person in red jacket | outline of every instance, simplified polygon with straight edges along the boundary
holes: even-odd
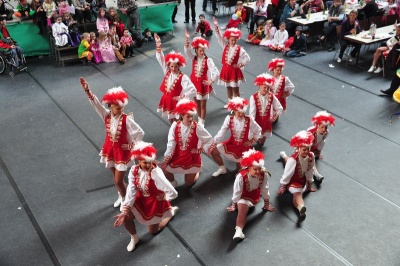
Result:
[[[6,18],[4,17],[0,17],[0,50],[4,51],[9,53],[10,57],[13,59],[15,67],[20,68],[24,67],[25,65],[25,61],[22,48],[19,47],[15,41],[11,37],[6,27]]]
[[[310,192],[314,192],[317,190],[312,186],[313,180],[313,169],[315,162],[314,154],[310,150],[314,140],[313,134],[304,130],[297,133],[290,141],[290,146],[295,148],[294,152],[286,161],[284,172],[280,180],[280,184],[277,194],[281,195],[287,191],[293,194],[293,205],[299,212],[300,218],[305,219],[306,215],[306,208],[304,205],[303,194],[306,190]]]
[[[245,238],[245,236],[242,231],[246,223],[246,220],[249,209],[255,206],[259,201],[262,196],[264,201],[263,210],[273,212],[275,209],[270,203],[269,185],[268,180],[272,175],[264,168],[264,155],[260,152],[253,149],[243,153],[243,156],[240,162],[242,168],[236,176],[233,189],[234,190],[232,198],[232,205],[227,208],[228,213],[238,210],[235,229],[236,231],[233,238],[235,240],[241,240]]]
[[[197,34],[200,32],[202,37],[205,38],[205,37],[209,37],[211,36],[213,32],[211,28],[210,23],[205,20],[205,16],[204,14],[200,14],[199,17],[199,22],[196,29],[195,34]]]
[[[241,1],[237,1],[236,6],[236,8],[232,16],[232,18],[230,18],[226,26],[221,28],[223,30],[230,28],[237,28],[244,23],[246,23],[246,16],[247,18],[246,10],[243,6],[243,2]]]

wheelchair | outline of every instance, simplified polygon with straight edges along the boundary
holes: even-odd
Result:
[[[3,74],[8,68],[9,70],[9,74],[12,78],[13,77],[18,73],[20,72],[27,71],[25,56],[22,54],[21,62],[19,67],[16,67],[16,63],[13,57],[11,57],[10,52],[2,51],[0,51],[0,74]]]

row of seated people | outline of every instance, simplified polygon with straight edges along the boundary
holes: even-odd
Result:
[[[6,18],[4,17],[0,17],[0,52],[3,54],[7,55],[12,63],[12,65],[16,67],[18,69],[25,68],[25,60],[23,52],[23,50],[19,47],[17,42],[13,39],[11,37],[6,26]]]

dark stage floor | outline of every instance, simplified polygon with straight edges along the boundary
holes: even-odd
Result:
[[[155,112],[160,95],[158,88],[163,76],[155,57],[155,43],[145,43],[135,58],[129,59],[125,65],[107,64],[91,67],[73,65],[60,68],[51,58],[29,59],[29,73],[22,73],[13,78],[0,75],[0,185],[1,204],[0,211],[0,265],[264,265],[400,265],[400,245],[399,238],[400,204],[398,164],[400,152],[400,122],[397,118],[389,125],[390,114],[400,111],[399,105],[389,98],[379,96],[379,90],[388,88],[390,80],[332,60],[333,54],[311,46],[307,56],[287,61],[284,74],[288,75],[296,86],[294,94],[288,101],[288,110],[280,119],[264,150],[267,168],[273,174],[270,182],[271,202],[278,209],[274,212],[263,213],[259,203],[250,215],[245,229],[246,239],[238,244],[232,243],[236,214],[225,211],[230,202],[234,178],[233,173],[216,178],[210,177],[217,167],[208,157],[203,156],[204,170],[197,184],[190,190],[182,186],[178,188],[179,197],[172,203],[180,207],[180,211],[164,231],[152,237],[144,226],[138,226],[139,244],[133,253],[126,252],[129,236],[125,228],[113,228],[114,216],[119,212],[111,206],[117,195],[109,171],[100,164],[98,153],[105,137],[102,122],[89,103],[79,84],[79,77],[84,76],[95,94],[100,97],[112,86],[121,85],[131,96],[126,112],[134,111],[135,119],[145,131],[145,141],[153,142],[158,149],[160,160],[165,150],[169,123]],[[307,219],[299,225],[288,193],[278,198],[276,194],[284,167],[278,160],[280,150],[291,151],[288,142],[295,133],[310,126],[310,117],[320,110],[326,110],[336,116],[336,127],[332,127],[324,151],[324,160],[318,162],[319,171],[326,177],[318,191],[306,196]],[[240,42],[251,56],[251,64],[244,69],[247,82],[241,88],[242,95],[248,98],[255,90],[253,83],[255,76],[265,71],[268,60],[282,55]],[[226,99],[225,87],[215,86],[217,95],[209,100],[206,127],[212,135],[216,134],[227,114],[223,109]],[[183,5],[180,5],[174,38],[168,35],[162,38],[164,51],[177,50],[183,52],[184,27],[194,32],[193,24],[183,24]],[[213,36],[208,54],[220,68],[221,49]],[[374,48],[364,51],[362,56],[370,62]],[[234,163],[227,163],[228,169],[234,171]],[[182,70],[189,75],[191,64]],[[226,21],[228,16],[219,15],[221,21]],[[201,11],[201,3],[197,2],[197,10]],[[178,183],[183,184],[182,177],[177,177]]]

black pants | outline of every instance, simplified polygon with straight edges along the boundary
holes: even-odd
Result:
[[[393,79],[392,80],[390,87],[387,91],[387,92],[392,94],[399,88],[400,84],[400,78],[396,75],[398,74],[395,74]]]
[[[215,11],[217,10],[216,4],[216,0],[211,0],[212,6],[212,10]],[[207,4],[208,0],[203,0],[203,4],[202,5],[203,11],[205,11],[207,7]]]
[[[86,9],[80,10],[76,9],[75,12],[76,19],[79,23],[83,23],[85,21],[83,20],[90,21],[91,21],[91,10]]]
[[[254,28],[255,25],[258,21],[260,19],[264,20],[264,24],[267,20],[268,19],[264,16],[253,15],[250,25],[250,32],[253,33],[255,29]]]
[[[337,22],[331,22],[329,23],[324,35],[327,40],[328,43],[330,47],[335,47],[335,44],[337,40],[336,27],[337,26],[341,24]]]
[[[189,5],[190,5],[192,21],[195,21],[196,19],[196,13],[195,8],[196,0],[186,0],[184,1],[185,7],[185,21],[188,22],[190,17],[189,14]]]
[[[340,49],[339,58],[342,59],[344,52],[349,44],[354,46],[354,48],[351,53],[350,52],[351,57],[355,58],[360,51],[361,45],[353,42],[351,42],[344,40],[340,40],[340,44],[341,48]]]
[[[172,17],[172,21],[175,21],[175,18],[178,10],[178,6],[176,5],[173,12]]]

